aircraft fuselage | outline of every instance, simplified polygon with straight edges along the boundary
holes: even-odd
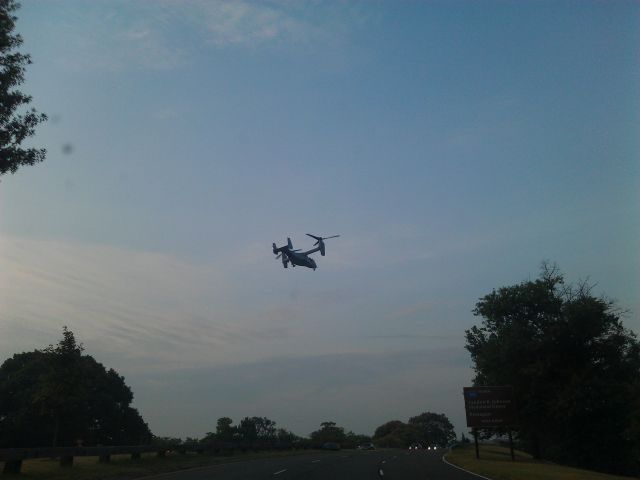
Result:
[[[290,262],[294,265],[300,266],[304,266],[315,270],[317,267],[316,261],[305,254],[295,252],[287,251],[286,254]]]

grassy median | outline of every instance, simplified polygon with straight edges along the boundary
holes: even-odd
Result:
[[[132,460],[130,455],[115,455],[111,457],[111,462],[107,464],[98,463],[98,457],[75,457],[72,467],[60,467],[58,459],[33,459],[24,461],[20,475],[0,475],[5,478],[9,478],[29,480],[121,480],[133,479],[163,473],[219,464],[265,458],[324,453],[317,450],[292,450],[290,451],[276,451],[252,453],[236,453],[232,455],[183,454],[172,453],[163,458],[158,458],[155,453],[142,454],[140,460]],[[4,465],[0,461],[0,473]]]
[[[585,470],[557,465],[535,460],[529,455],[519,451],[515,452],[515,461],[511,460],[509,449],[498,446],[480,444],[480,460],[475,459],[475,449],[473,445],[456,448],[444,455],[445,459],[455,465],[493,480],[630,480],[632,477],[626,477],[611,475]]]

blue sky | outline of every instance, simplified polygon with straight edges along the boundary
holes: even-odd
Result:
[[[33,105],[51,117],[31,142],[49,149],[46,162],[2,178],[0,185],[0,256],[3,266],[0,295],[0,358],[55,342],[66,324],[98,360],[122,373],[135,392],[135,402],[156,435],[199,436],[213,429],[218,416],[264,415],[299,434],[307,434],[328,419],[357,432],[370,433],[386,420],[407,418],[428,410],[448,414],[460,433],[465,425],[461,391],[473,376],[464,346],[464,330],[480,321],[470,313],[477,299],[492,289],[536,277],[541,260],[556,261],[571,281],[591,277],[597,294],[606,294],[628,310],[626,326],[640,332],[640,186],[639,141],[640,7],[634,2],[247,2],[195,1],[119,2],[24,2],[17,26],[33,59],[23,89],[33,96]],[[271,257],[271,242],[283,244],[290,235],[297,248],[312,245],[305,233],[343,236],[330,242],[317,270],[284,269]]]

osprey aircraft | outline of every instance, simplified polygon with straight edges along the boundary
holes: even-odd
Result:
[[[320,251],[321,255],[325,257],[325,245],[324,240],[341,236],[337,235],[326,237],[315,236],[310,234],[305,234],[317,240],[316,241],[313,248],[304,252],[300,252],[301,249],[294,249],[290,238],[287,238],[287,245],[278,248],[275,243],[272,244],[273,252],[276,256],[276,259],[281,259],[284,268],[288,268],[288,264],[291,263],[292,267],[299,266],[304,266],[315,270],[317,267],[315,260],[308,256],[311,254]]]

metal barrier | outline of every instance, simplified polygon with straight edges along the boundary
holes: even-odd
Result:
[[[242,452],[272,450],[283,450],[304,448],[308,446],[287,444],[241,443],[219,442],[204,444],[151,445],[123,446],[70,447],[56,447],[20,448],[0,449],[0,461],[4,462],[3,474],[20,474],[23,460],[37,458],[59,458],[60,467],[72,467],[74,457],[85,456],[97,456],[100,463],[109,463],[112,455],[130,454],[133,460],[139,460],[142,453],[151,453],[155,452],[158,457],[165,457],[168,452],[175,451],[184,455],[189,452],[201,454],[207,453],[212,454],[223,452],[231,452],[238,450]]]

